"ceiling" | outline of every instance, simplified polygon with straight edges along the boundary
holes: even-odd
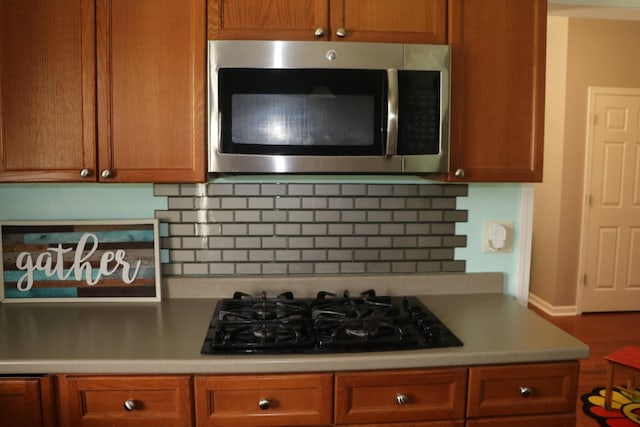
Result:
[[[548,16],[565,16],[573,18],[600,19],[627,20],[640,20],[640,7],[607,7],[580,5],[558,4],[548,4]]]

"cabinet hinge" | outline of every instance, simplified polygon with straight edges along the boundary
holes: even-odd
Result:
[[[586,273],[584,274],[583,275],[583,286],[585,286],[586,288],[587,284],[587,277]]]

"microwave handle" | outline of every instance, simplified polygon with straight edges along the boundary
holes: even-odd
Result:
[[[388,69],[387,72],[388,87],[387,94],[387,125],[386,148],[386,156],[389,157],[397,155],[398,125],[399,96],[398,93],[398,73],[397,69]]]

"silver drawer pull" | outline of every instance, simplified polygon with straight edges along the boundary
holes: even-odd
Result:
[[[123,407],[128,411],[132,411],[136,409],[136,405],[135,400],[131,399],[129,399],[125,401]]]
[[[261,410],[266,410],[270,408],[271,404],[271,402],[267,399],[263,398],[259,400],[258,405]]]
[[[521,396],[525,398],[530,396],[532,393],[532,389],[529,387],[522,386],[519,388],[520,394]]]
[[[407,402],[408,404],[409,399],[407,395],[402,393],[398,393],[396,397],[397,403],[400,405],[405,405]]]

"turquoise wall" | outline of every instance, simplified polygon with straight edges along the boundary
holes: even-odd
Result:
[[[166,210],[166,198],[153,196],[153,185],[149,184],[1,184],[0,189],[0,220],[63,220],[144,219],[153,218],[155,210]],[[458,208],[468,210],[468,222],[457,225],[456,234],[468,235],[467,248],[456,248],[455,258],[466,260],[467,272],[492,272],[499,271],[505,273],[505,292],[515,296],[519,239],[517,227],[520,221],[520,211],[521,189],[519,184],[469,184],[469,196],[458,198]],[[512,222],[515,224],[514,249],[512,253],[481,253],[482,224],[486,221]],[[390,181],[396,183],[412,181],[405,178]]]
[[[466,259],[466,272],[503,272],[505,276],[504,292],[515,297],[517,289],[517,274],[520,239],[518,227],[520,223],[521,213],[521,184],[469,184],[468,197],[458,197],[458,208],[468,210],[468,222],[457,224],[456,235],[467,235],[467,247],[455,249],[455,259]],[[514,232],[512,237],[513,251],[509,253],[481,253],[483,222],[514,222]]]
[[[72,220],[87,219],[91,220],[114,219],[145,219],[154,218],[154,209],[166,209],[166,197],[153,197],[153,184],[95,184],[6,184],[0,185],[0,220]]]

